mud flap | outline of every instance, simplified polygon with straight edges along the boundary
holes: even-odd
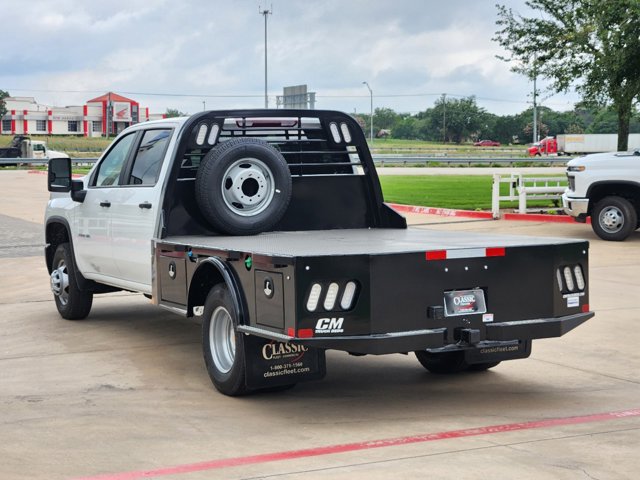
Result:
[[[465,361],[469,364],[490,363],[508,360],[525,358],[529,357],[531,353],[531,347],[532,341],[519,340],[507,342],[484,342],[480,344],[475,348],[465,350]]]
[[[245,337],[246,367],[246,384],[248,388],[253,389],[267,388],[277,386],[289,385],[301,382],[322,379],[326,373],[325,350],[317,349],[289,343],[284,343],[255,336],[249,334]]]

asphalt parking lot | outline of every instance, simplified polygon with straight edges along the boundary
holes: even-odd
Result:
[[[0,172],[0,479],[119,479],[153,478],[173,480],[216,479],[381,479],[398,478],[637,479],[640,474],[640,328],[640,231],[623,243],[600,241],[586,225],[535,222],[485,221],[410,215],[410,221],[424,228],[586,238],[591,241],[590,264],[591,307],[597,316],[563,338],[535,341],[530,359],[506,362],[485,373],[438,376],[424,370],[413,355],[351,357],[338,351],[327,354],[327,378],[282,392],[231,399],[215,392],[202,361],[199,324],[153,307],[142,295],[119,293],[96,297],[89,319],[72,323],[61,319],[56,311],[42,254],[44,209],[47,197],[45,176],[12,171]]]

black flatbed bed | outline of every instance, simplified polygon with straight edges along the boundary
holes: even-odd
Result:
[[[355,229],[277,232],[270,232],[252,236],[171,236],[158,241],[163,244],[190,247],[196,249],[249,252],[262,255],[284,257],[309,257],[341,255],[383,255],[426,251],[470,249],[500,247],[518,247],[573,244],[584,241],[574,239],[542,237],[494,235],[485,233],[453,232],[415,228],[405,229]]]

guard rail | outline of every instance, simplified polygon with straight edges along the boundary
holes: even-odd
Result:
[[[436,164],[459,165],[501,165],[510,166],[521,163],[531,163],[561,166],[565,165],[572,157],[536,157],[535,159],[524,157],[510,157],[506,158],[498,157],[456,157],[411,155],[413,156],[379,154],[375,154],[373,157],[374,162],[380,166],[391,165],[402,165],[406,166],[420,164]],[[20,158],[2,158],[0,161],[0,166],[20,164],[21,165],[47,165],[48,159]],[[80,165],[84,164],[91,165],[97,161],[97,158],[71,158],[72,165]]]

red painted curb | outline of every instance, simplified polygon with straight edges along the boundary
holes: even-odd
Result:
[[[535,214],[504,213],[501,218],[505,220],[526,221],[543,221],[555,223],[576,223],[573,216],[565,215],[557,215]],[[590,217],[586,220],[589,225],[591,221]]]
[[[349,452],[405,445],[435,441],[533,429],[607,421],[630,417],[640,417],[640,408],[622,411],[602,413],[580,416],[548,419],[544,420],[514,423],[433,433],[328,446],[297,450],[215,460],[197,463],[180,465],[144,471],[134,471],[85,477],[77,480],[133,480],[163,476],[215,470],[232,467],[321,456]]]
[[[388,205],[398,212],[435,215],[450,217],[460,217],[484,219],[493,219],[492,213],[484,211],[473,211],[431,207],[415,206],[390,203]],[[567,215],[531,214],[509,213],[505,213],[501,215],[501,219],[505,220],[562,223],[575,223],[574,217]],[[587,224],[591,223],[590,216],[587,220]]]
[[[389,205],[395,210],[401,212],[422,214],[437,215],[451,217],[463,217],[472,218],[491,219],[493,218],[491,212],[461,210],[442,208],[415,206],[396,204],[390,203]]]

